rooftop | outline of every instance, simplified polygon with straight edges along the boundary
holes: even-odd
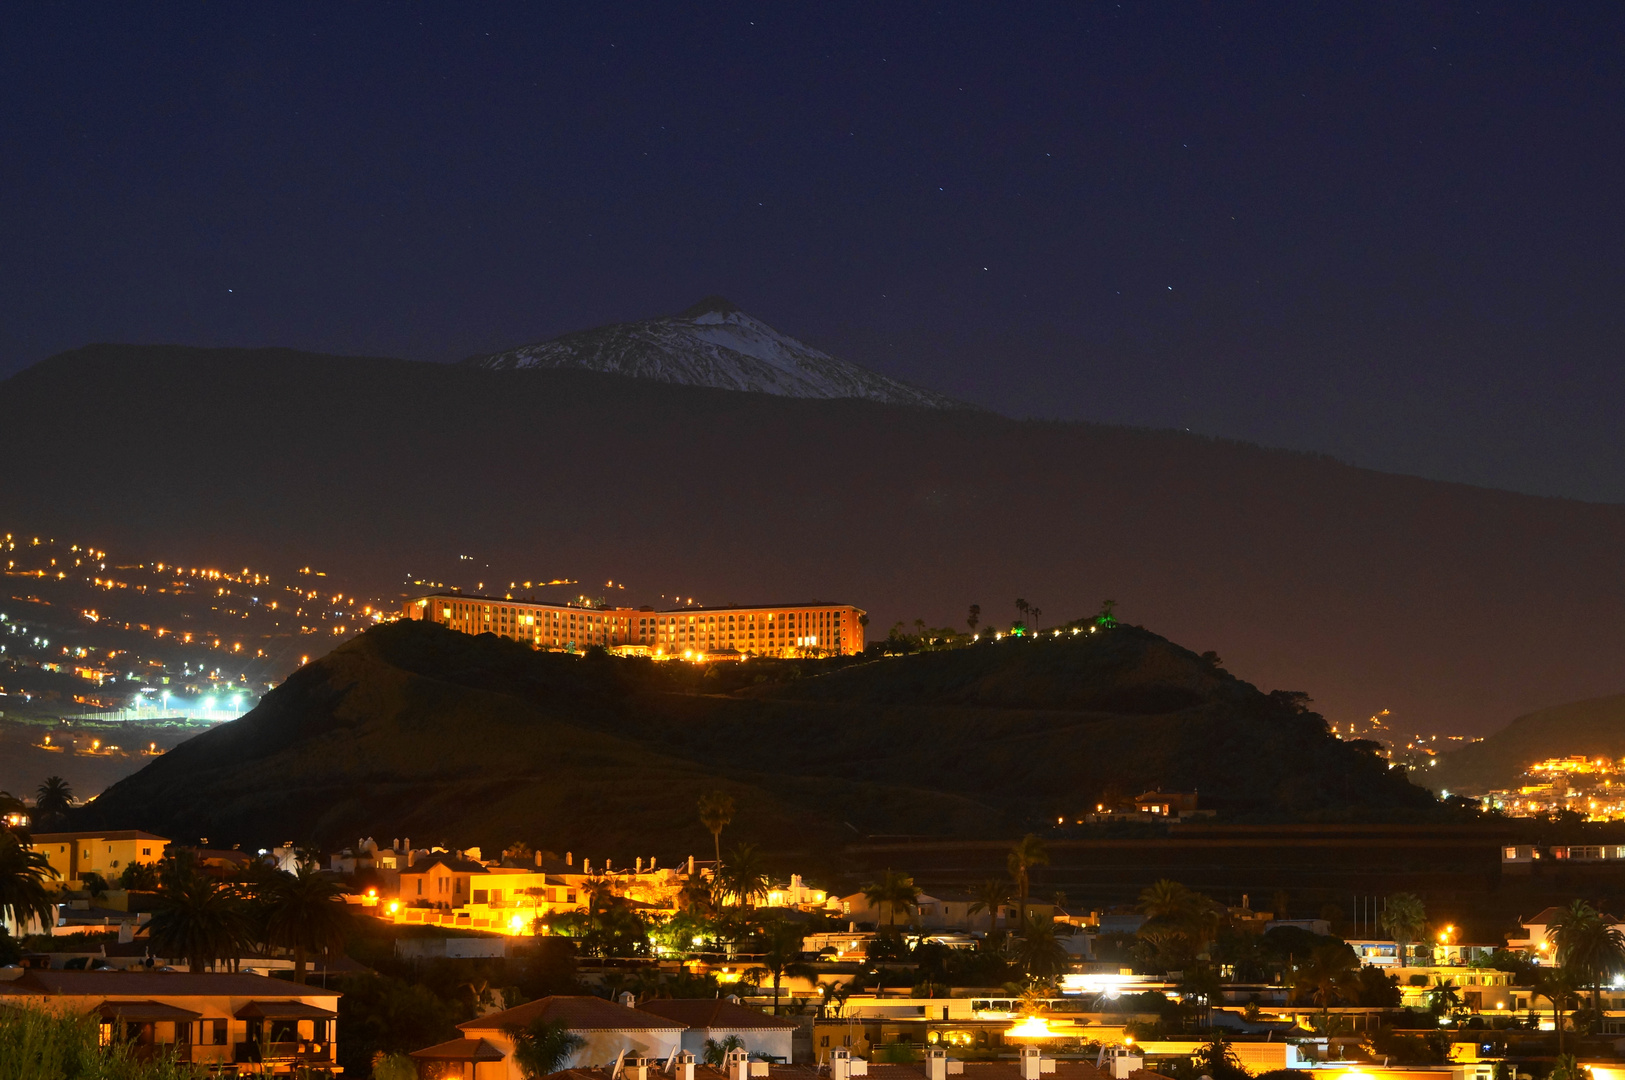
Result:
[[[614,1031],[637,1030],[680,1030],[686,1025],[596,997],[554,995],[460,1024],[458,1028],[465,1031],[500,1030],[509,1026],[528,1026],[539,1019],[561,1023],[572,1030],[597,1030]]]
[[[165,996],[227,996],[265,999],[319,997],[339,998],[340,992],[309,985],[301,986],[282,980],[244,973],[198,973],[131,970],[72,971],[33,969],[15,980],[0,983],[0,995],[30,996],[35,995],[111,996],[151,998]]]
[[[638,1004],[637,1009],[691,1028],[740,1030],[753,1029],[793,1029],[798,1026],[794,1021],[719,998],[701,999],[654,999]]]

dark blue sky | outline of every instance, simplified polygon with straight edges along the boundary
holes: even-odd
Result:
[[[1365,4],[1228,4],[535,6],[13,6],[0,37],[0,375],[90,340],[275,345],[442,360],[680,307],[718,292],[785,331],[855,361],[1014,414],[1171,426],[1329,453],[1377,467],[1574,497],[1625,500],[1624,204],[1625,10],[1616,5]]]

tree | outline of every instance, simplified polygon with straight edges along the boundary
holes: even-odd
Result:
[[[108,882],[102,874],[92,871],[84,874],[80,880],[89,900],[105,899],[110,886]]]
[[[727,1055],[730,1051],[744,1048],[743,1040],[736,1034],[731,1034],[720,1041],[707,1039],[703,1045],[703,1061],[706,1065],[719,1069],[725,1066]]]
[[[911,876],[900,874],[888,869],[878,881],[865,884],[862,889],[867,905],[877,909],[883,906],[888,910],[887,926],[894,926],[898,908],[911,912],[916,906],[920,893]]]
[[[268,910],[266,932],[269,943],[292,949],[295,962],[294,981],[299,984],[305,983],[307,952],[326,953],[343,948],[345,936],[351,925],[351,918],[340,887],[322,876],[314,863],[301,861],[295,873],[280,872],[264,891]]]
[[[725,895],[732,896],[739,907],[753,905],[757,899],[766,897],[770,888],[769,874],[757,848],[749,843],[740,843],[730,852],[728,864],[722,869],[721,880]]]
[[[45,886],[46,881],[57,877],[44,854],[25,847],[16,835],[8,831],[0,831],[0,919],[15,927],[19,938],[24,934],[30,921],[37,918],[48,931],[56,923],[56,908]]]
[[[36,790],[35,809],[38,817],[51,819],[64,817],[73,805],[73,792],[70,784],[60,776],[52,775],[42,782]]]
[[[793,924],[777,920],[768,926],[764,934],[765,949],[761,957],[761,964],[773,978],[773,1013],[778,1015],[781,982],[785,976],[816,978],[817,970],[803,961],[801,948],[803,937],[801,930]]]
[[[702,795],[698,802],[699,817],[702,823],[713,834],[716,860],[716,869],[719,873],[722,865],[720,850],[720,833],[731,821],[736,809],[733,797],[720,790],[716,790]]]
[[[1427,1000],[1429,1013],[1436,1019],[1443,1016],[1452,1015],[1461,1007],[1462,1001],[1458,986],[1450,979],[1442,979],[1427,990],[1424,996]]]
[[[153,864],[132,861],[125,866],[119,877],[120,888],[135,891],[149,891],[157,889],[159,884],[157,868]]]
[[[1352,991],[1357,984],[1359,963],[1354,951],[1344,944],[1338,943],[1318,947],[1310,955],[1308,961],[1295,972],[1295,982],[1300,991],[1307,993],[1313,1002],[1321,1007],[1323,1014],[1343,995]]]
[[[975,899],[966,911],[970,916],[986,910],[989,917],[989,935],[993,933],[1000,907],[1008,901],[1010,894],[1010,888],[1008,883],[995,879],[987,879],[973,891]]]
[[[1107,599],[1102,602],[1102,609],[1095,621],[1097,626],[1103,629],[1110,629],[1118,625],[1118,621],[1113,613],[1116,605],[1116,600]]]
[[[1533,996],[1545,998],[1553,1006],[1554,1026],[1558,1036],[1558,1052],[1562,1055],[1564,1040],[1564,1010],[1573,1003],[1578,988],[1571,970],[1562,967],[1541,969],[1532,987]]]
[[[1053,920],[1042,920],[1030,918],[1024,922],[1021,939],[1016,945],[1016,959],[1024,973],[1033,978],[1049,980],[1067,970],[1070,956],[1057,937]]]
[[[973,636],[980,621],[981,611],[979,604],[972,603],[969,607],[967,619],[967,624]]]
[[[514,1025],[505,1030],[514,1043],[513,1058],[525,1080],[535,1080],[563,1070],[576,1052],[586,1045],[586,1039],[570,1030],[563,1022],[546,1020],[539,1017],[527,1026]]]
[[[1023,625],[1028,620],[1031,609],[1031,605],[1024,598],[1016,598],[1014,605],[1022,619]]]
[[[1583,900],[1575,900],[1556,917],[1548,927],[1548,937],[1555,947],[1555,958],[1558,964],[1570,972],[1573,984],[1578,987],[1590,987],[1592,994],[1592,1009],[1600,1011],[1600,987],[1611,975],[1625,967],[1625,935],[1605,920],[1597,910]]]
[[[1398,943],[1401,967],[1405,965],[1408,946],[1424,933],[1426,926],[1426,911],[1422,900],[1413,894],[1401,892],[1388,897],[1379,920],[1380,926]]]
[[[153,950],[160,955],[186,962],[190,971],[200,972],[219,960],[233,959],[240,954],[250,937],[250,925],[243,908],[242,899],[235,890],[200,873],[189,857],[178,855],[166,861],[154,913],[148,927]]]
[[[1007,865],[1012,881],[1017,886],[1019,902],[1018,925],[1025,927],[1027,923],[1027,907],[1031,883],[1031,870],[1036,867],[1049,865],[1050,860],[1047,850],[1042,842],[1036,835],[1029,833],[1012,848],[1007,857]]]

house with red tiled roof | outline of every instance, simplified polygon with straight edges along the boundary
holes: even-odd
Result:
[[[792,1037],[797,1025],[794,1021],[742,1005],[733,1000],[700,998],[696,999],[651,999],[637,1006],[638,1010],[684,1025],[682,1048],[703,1059],[707,1040],[721,1044],[734,1035],[749,1054],[789,1063],[791,1059]]]
[[[472,1080],[522,1080],[521,1070],[513,1059],[514,1041],[510,1028],[527,1028],[538,1022],[560,1024],[585,1041],[565,1065],[568,1069],[613,1064],[623,1056],[665,1059],[682,1048],[683,1023],[598,997],[554,995],[459,1024],[464,1037],[453,1041],[470,1045],[455,1047],[442,1043],[448,1054],[480,1049],[473,1044],[481,1042],[501,1054],[501,1060],[460,1058],[454,1060],[476,1062],[466,1075]],[[417,1054],[440,1051],[442,1047],[432,1047]]]
[[[130,1043],[137,1057],[172,1056],[184,1062],[215,1067],[252,1064],[266,1072],[285,1072],[299,1065],[329,1069],[335,1062],[338,991],[243,973],[194,973],[159,971],[77,971],[31,970],[16,979],[0,982],[0,1008],[29,1008],[98,1018],[104,1041]]]

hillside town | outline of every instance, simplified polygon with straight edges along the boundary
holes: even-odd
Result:
[[[103,1044],[207,1074],[511,1079],[546,1076],[630,1080],[661,1077],[894,1076],[1144,1080],[1305,1076],[1511,1080],[1527,1075],[1612,1077],[1625,1069],[1625,921],[1579,897],[1530,912],[1500,935],[1471,934],[1405,891],[1361,897],[1353,911],[1307,905],[1286,892],[1229,902],[1163,877],[1121,905],[1087,908],[1041,886],[1056,841],[1032,833],[1000,850],[1006,873],[950,888],[896,867],[850,883],[785,872],[747,841],[724,843],[736,811],[726,794],[708,791],[695,801],[695,828],[711,832],[713,850],[670,859],[540,849],[518,840],[499,852],[365,836],[337,850],[207,848],[138,830],[55,831],[66,793],[45,784],[34,799],[8,798],[0,844],[0,1009],[83,1017]],[[1096,814],[1117,827],[1138,817],[1200,820],[1195,794],[1150,792]],[[1535,862],[1585,860],[1592,852],[1512,848],[1502,854],[1506,874],[1528,873]]]

